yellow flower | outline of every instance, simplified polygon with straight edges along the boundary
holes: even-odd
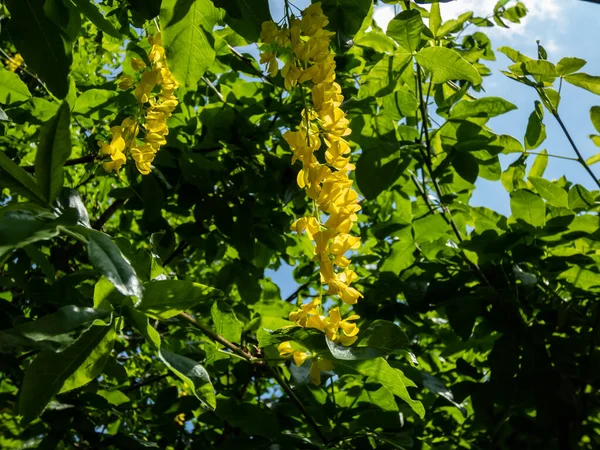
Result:
[[[299,368],[310,355],[306,351],[296,350],[292,347],[292,341],[285,341],[278,346],[278,350],[280,354],[280,357],[285,358],[293,357],[295,363]]]
[[[125,90],[129,89],[133,86],[134,82],[134,81],[132,77],[128,75],[121,75],[118,79],[118,85],[119,89]]]
[[[305,231],[310,239],[313,240],[313,235],[320,230],[320,226],[318,222],[315,217],[310,217],[306,218],[301,218],[297,220],[291,225],[290,229],[300,234]]]
[[[337,307],[330,310],[329,317],[326,321],[325,330],[327,337],[332,341],[338,343],[338,342],[345,346],[351,345],[358,339],[359,328],[354,324],[349,322],[349,321],[361,319],[359,315],[352,315],[342,321],[341,315]],[[343,333],[338,333],[340,328]]]
[[[316,357],[312,359],[312,363],[309,374],[309,378],[314,385],[319,386],[321,383],[321,371],[329,371],[333,370],[333,365],[331,361],[326,359],[318,358],[320,357]]]
[[[302,73],[302,71],[297,67],[295,62],[287,62],[282,69],[281,72],[284,77],[284,85],[286,90],[291,90],[297,83]]]
[[[321,298],[316,298],[310,302],[306,304],[301,305],[299,310],[289,313],[289,320],[294,322],[298,325],[302,327],[306,327],[309,317],[313,315],[319,316],[319,307],[321,303]],[[310,322],[315,325],[319,322]]]
[[[149,101],[149,96],[152,91],[157,83],[159,72],[155,70],[150,70],[143,73],[142,78],[135,90],[134,93],[135,96],[140,103],[145,103]]]
[[[262,23],[260,36],[260,40],[266,43],[270,43],[274,42],[278,35],[279,31],[277,25],[272,21],[267,21]]]
[[[12,72],[14,72],[20,67],[21,67],[24,62],[23,58],[22,57],[19,53],[17,53],[8,61],[7,65],[7,69]]]
[[[266,53],[261,53],[260,58],[260,64],[267,64],[267,71],[269,76],[273,77],[277,74],[278,68],[278,64],[275,53],[269,52],[264,52]]]
[[[149,174],[151,170],[151,164],[154,159],[155,155],[155,151],[150,144],[143,144],[142,146],[136,147],[131,148],[130,153],[135,162],[139,172],[145,175]]]
[[[178,415],[174,418],[174,420],[178,425],[183,426],[185,423],[185,415],[186,414],[182,413]]]
[[[320,2],[316,2],[307,7],[302,13],[303,17],[301,24],[302,30],[305,35],[310,36],[314,35],[326,26],[329,22],[328,18],[324,15]]]
[[[349,285],[358,278],[355,272],[349,269],[345,269],[344,273],[338,274],[332,279],[329,282],[328,294],[337,294],[344,303],[351,304],[357,303],[358,299],[364,296],[356,289]]]
[[[331,254],[336,256],[335,260],[335,264],[342,268],[344,268],[348,266],[350,262],[344,255],[347,251],[352,250],[357,250],[360,246],[360,238],[358,237],[347,234],[339,234],[334,238],[332,243],[330,246],[330,250]]]
[[[134,70],[137,71],[143,70],[146,66],[145,62],[141,59],[136,57],[132,57],[131,62],[131,64]]]

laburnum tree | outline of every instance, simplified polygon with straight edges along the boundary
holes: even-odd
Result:
[[[266,0],[4,0],[0,10],[0,449],[85,449],[592,449],[600,447],[600,183],[592,167],[600,155],[585,159],[580,146],[600,145],[600,136],[572,136],[560,112],[561,88],[566,82],[600,96],[600,77],[583,72],[586,61],[572,56],[555,62],[539,43],[537,55],[529,56],[509,47],[495,48],[485,32],[490,27],[509,27],[527,15],[526,2],[500,0],[485,18],[466,13],[454,18],[440,16],[440,0],[278,0],[273,15]],[[485,94],[485,81],[498,51],[513,61],[502,73],[538,95],[525,136],[497,134],[487,121],[517,108],[510,100]],[[571,146],[566,163],[582,166],[589,181],[543,178],[551,154],[538,150],[546,138],[546,124],[562,130]],[[511,217],[470,203],[480,178],[501,184],[510,196]],[[269,274],[292,266],[294,293],[284,298]],[[383,3],[396,5],[397,14],[384,32],[373,20],[373,11]],[[600,135],[600,106],[591,108],[590,119]]]

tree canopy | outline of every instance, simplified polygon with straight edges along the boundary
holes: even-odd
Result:
[[[600,447],[600,184],[593,168],[600,155],[585,159],[579,145],[600,145],[600,105],[589,110],[597,135],[572,137],[560,113],[561,88],[565,82],[600,96],[600,77],[584,72],[585,60],[572,56],[555,61],[539,43],[536,56],[507,47],[495,48],[485,30],[519,23],[527,14],[526,4],[513,0],[499,0],[488,16],[441,17],[440,0],[280,0],[282,17],[274,17],[267,0],[7,0],[0,5],[0,403],[0,448],[81,449],[163,448],[168,449],[591,449]],[[498,51],[513,61],[502,73],[538,93],[524,137],[495,133],[488,121],[517,109],[513,99],[486,95],[485,85]],[[582,165],[595,188],[591,190],[575,180],[544,178],[549,158],[557,157],[542,149],[548,124],[560,128],[573,150],[565,163]],[[500,183],[510,196],[510,217],[470,202],[480,179]],[[298,288],[286,298],[268,274],[290,265]],[[372,18],[381,3],[394,4],[398,12],[384,32]]]

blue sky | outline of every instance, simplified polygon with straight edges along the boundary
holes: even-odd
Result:
[[[600,28],[598,24],[600,17],[600,5],[576,0],[522,0],[529,9],[529,14],[520,25],[513,25],[507,30],[496,27],[480,29],[491,38],[494,49],[504,46],[509,46],[532,57],[536,57],[537,51],[536,40],[540,40],[548,53],[548,59],[555,63],[562,57],[573,56],[585,59],[589,63],[581,70],[592,75],[600,75]],[[497,60],[488,64],[493,73],[484,80],[485,95],[502,97],[515,104],[519,109],[490,120],[489,125],[496,133],[509,134],[522,141],[530,114],[537,96],[533,89],[506,78],[501,72],[512,62],[501,53],[496,52]],[[600,151],[587,136],[595,132],[590,120],[589,111],[592,106],[600,104],[600,97],[563,82],[559,112],[580,150],[586,158]],[[509,195],[500,182],[480,181],[470,204],[491,208],[505,215],[510,216]],[[550,157],[545,177],[555,179],[565,175],[568,180],[591,189],[596,187],[587,173],[575,162]],[[545,119],[547,139],[535,152],[546,149],[550,154],[574,157],[573,150],[553,117],[547,113]],[[451,19],[466,11],[474,11],[477,16],[488,16],[497,0],[456,0],[441,5],[443,20]],[[284,267],[276,273],[272,272],[268,274],[280,287],[284,298],[296,289],[297,285],[291,276],[291,268]],[[382,5],[376,8],[374,18],[383,29],[394,16],[394,5]],[[283,15],[283,0],[269,0],[273,18],[278,21]],[[505,155],[501,159],[503,170],[516,159],[516,155]],[[293,3],[301,8],[309,4],[308,0],[298,0]],[[600,175],[600,163],[591,170]],[[534,161],[531,155],[529,163]]]

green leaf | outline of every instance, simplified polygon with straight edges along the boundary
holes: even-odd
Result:
[[[529,60],[525,62],[520,62],[513,65],[509,66],[509,70],[514,73],[521,76],[530,75],[539,83],[553,83],[557,75],[554,65],[548,61],[542,60]]]
[[[596,146],[600,147],[600,136],[596,135],[589,135],[589,137]]]
[[[568,194],[563,188],[552,182],[543,178],[529,175],[529,180],[535,189],[542,197],[545,200],[550,204],[557,207],[562,207],[569,208],[568,199]]]
[[[475,183],[479,175],[479,165],[478,161],[471,153],[467,152],[457,152],[452,158],[452,165],[460,177],[471,184]]]
[[[131,402],[130,398],[122,392],[118,390],[100,390],[96,392],[96,394],[106,399],[108,403],[115,406],[119,406]]]
[[[362,99],[371,96],[380,97],[389,95],[393,92],[398,81],[398,72],[410,61],[411,57],[408,53],[398,52],[392,55],[386,55],[372,67],[366,76],[361,77],[361,84],[358,95],[358,98]]]
[[[28,100],[32,97],[26,85],[17,74],[9,71],[3,68],[0,68],[0,104],[11,105],[15,103],[23,102]]]
[[[6,3],[11,15],[8,25],[8,31],[17,49],[22,56],[30,71],[35,72],[46,84],[52,93],[59,98],[65,98],[69,89],[68,75],[72,61],[71,44],[66,38],[61,29],[50,20],[44,12],[44,0],[7,0]]]
[[[76,190],[69,188],[63,188],[56,200],[56,207],[59,213],[67,213],[72,212],[77,219],[78,224],[85,227],[90,228],[90,222],[87,210],[81,198]]]
[[[65,345],[71,343],[72,339],[69,333],[78,328],[94,320],[103,318],[108,315],[106,311],[90,308],[69,305],[61,308],[55,313],[44,316],[36,320],[18,325],[8,330],[0,331],[0,352],[5,353],[19,351],[30,348],[39,348],[57,351],[62,350]]]
[[[535,101],[535,108],[529,117],[528,124],[526,130],[524,142],[525,144],[525,149],[529,150],[537,148],[543,143],[546,138],[546,130],[542,120],[544,116],[543,109],[539,101]]]
[[[160,359],[167,365],[170,370],[174,373],[190,387],[196,397],[206,406],[211,410],[216,409],[216,399],[213,387],[208,374],[202,365],[186,357],[174,353],[162,347],[159,352]]]
[[[68,216],[56,218],[49,220],[49,212],[36,213],[28,210],[10,210],[0,214],[0,255],[14,248],[19,248],[38,241],[50,239],[58,235],[57,227],[60,225],[75,225],[73,218]]]
[[[176,315],[183,311],[191,309],[200,304],[209,304],[223,295],[221,291],[204,285],[188,281],[176,280],[162,280],[160,281],[152,281],[144,285],[145,290],[141,303],[137,306],[141,310],[147,312],[150,316],[162,319],[167,319]]]
[[[436,2],[431,5],[429,21],[429,27],[434,37],[438,37],[437,32],[442,22],[439,3]]]
[[[87,117],[95,118],[98,117],[97,112],[103,110],[117,110],[116,99],[119,95],[119,93],[112,90],[98,89],[89,89],[81,94],[76,101],[73,110],[73,114],[83,115]]]
[[[63,102],[54,117],[42,127],[40,134],[40,142],[36,153],[35,164],[35,173],[37,181],[45,195],[48,202],[53,202],[61,189],[64,181],[63,166],[71,153],[70,119],[69,106],[67,102]]]
[[[103,233],[91,229],[89,233],[88,252],[90,263],[95,267],[125,296],[134,296],[142,299],[142,287],[133,268],[110,237]]]
[[[211,33],[218,18],[218,11],[210,0],[162,0],[160,12],[160,21],[163,27],[162,34],[169,67],[177,81],[184,87],[194,88],[207,69],[211,66],[215,58],[214,41]]]
[[[566,75],[564,78],[566,81],[573,85],[587,90],[595,94],[600,95],[600,77],[591,75],[584,73],[575,73],[577,74]]]
[[[590,166],[600,161],[600,153],[597,154],[589,158],[585,161],[588,166]],[[600,137],[598,140],[600,144]]]
[[[586,290],[599,287],[600,285],[600,274],[578,266],[573,266],[561,273],[558,278],[566,281],[577,288]]]
[[[558,62],[556,66],[556,71],[558,75],[562,77],[562,76],[569,75],[576,72],[582,68],[587,62],[583,59],[572,57],[565,57]]]
[[[0,151],[0,176],[0,186],[4,185],[20,195],[32,201],[42,204],[46,204],[45,196],[44,195],[33,177],[7,157],[5,153]]]
[[[185,382],[199,400],[210,409],[214,410],[216,406],[216,399],[213,386],[210,381],[208,374],[202,365],[186,357],[174,353],[162,347],[160,335],[149,323],[148,316],[142,312],[135,309],[129,305],[124,308],[124,313],[128,320],[144,337],[149,344],[157,353],[161,361],[176,375]]]
[[[392,93],[383,97],[383,114],[389,115],[393,120],[400,120],[404,117],[414,117],[418,106],[418,103],[416,98],[406,85],[400,87]]]
[[[321,3],[324,14],[329,20],[329,24],[327,28],[336,32],[340,37],[343,43],[349,38],[353,37],[360,29],[364,20],[369,13],[372,4],[372,0],[322,0]]]
[[[498,48],[498,51],[504,54],[515,63],[520,62],[525,62],[530,61],[533,59],[509,47],[505,46],[502,47]]]
[[[431,375],[424,372],[421,372],[423,384],[429,391],[446,399],[453,405],[458,408],[462,415],[466,418],[467,416],[467,411],[461,404],[457,403],[454,399],[453,393],[445,385],[441,380]]]
[[[402,168],[400,154],[399,150],[393,146],[390,142],[381,141],[381,145],[375,145],[363,148],[363,152],[357,162],[356,175],[358,186],[365,197],[370,200],[375,198],[385,190],[392,186],[401,174]]]
[[[524,221],[526,223],[535,227],[543,227],[546,222],[546,208],[544,202],[540,196],[526,189],[520,189],[510,193],[510,204],[512,213],[515,219]]]
[[[110,326],[95,326],[86,332],[73,344],[62,352],[56,353],[49,351],[44,351],[39,354],[27,369],[19,395],[18,408],[18,413],[23,416],[22,423],[26,424],[38,417],[54,395],[58,394],[66,380],[82,367],[86,367],[88,358],[109,334],[115,336],[115,326]],[[100,366],[92,363],[91,369]],[[98,373],[103,369],[100,367]]]
[[[268,0],[214,0],[215,6],[222,8],[226,11],[225,21],[232,29],[250,42],[258,42],[261,28],[263,22],[272,20],[269,8],[269,4]]]
[[[413,254],[416,249],[412,239],[407,238],[403,239],[401,238],[391,246],[391,251],[388,257],[383,262],[380,268],[380,272],[390,272],[396,276],[409,267],[414,263],[415,259]]]
[[[578,184],[571,187],[568,194],[569,208],[577,211],[588,210],[594,207],[595,205],[594,197],[592,195],[586,188]]]
[[[438,37],[446,36],[448,34],[460,30],[465,22],[473,17],[473,12],[465,12],[455,19],[451,19],[443,23],[438,32]]]
[[[112,37],[120,39],[121,35],[111,22],[104,17],[92,0],[72,0],[77,7],[98,29]]]
[[[390,37],[394,39],[398,44],[401,47],[410,53],[414,53],[421,40],[421,35],[424,25],[420,12],[414,9],[410,9],[401,12],[391,21],[389,22],[386,33]]]
[[[432,82],[438,84],[453,80],[464,80],[469,81],[475,85],[482,84],[482,79],[478,71],[457,52],[451,49],[443,47],[427,47],[420,50],[415,56],[417,62],[432,74]]]
[[[376,320],[371,323],[367,329],[360,330],[360,339],[355,347],[369,347],[378,349],[388,354],[394,353],[402,349],[408,348],[409,344],[409,339],[405,332],[397,325],[392,322],[385,320]]]
[[[368,377],[371,381],[379,383],[385,387],[395,395],[404,401],[423,419],[425,411],[421,402],[412,399],[407,389],[406,379],[401,371],[393,368],[382,358],[367,360],[334,360],[334,371],[340,375],[345,374],[357,374]]]
[[[65,380],[59,393],[64,393],[83,386],[98,377],[101,373],[109,358],[115,344],[117,323],[112,326],[103,327],[108,330],[103,339],[94,347],[85,360],[83,364]]]
[[[544,149],[537,155],[531,168],[528,175],[530,177],[542,177],[545,171],[548,164],[548,152]]]
[[[229,341],[235,343],[240,343],[243,326],[236,316],[231,306],[222,300],[216,300],[211,307],[211,316],[217,333]]]
[[[450,115],[450,119],[464,119],[472,117],[494,117],[508,112],[517,109],[517,106],[499,97],[486,97],[471,101],[464,100],[455,105],[452,109]]]
[[[414,237],[414,241],[418,244],[434,241],[445,235],[448,228],[448,226],[442,214],[430,214],[413,222],[412,226]]]
[[[596,131],[600,133],[600,106],[593,106],[590,110],[590,117],[593,125],[596,130]]]

